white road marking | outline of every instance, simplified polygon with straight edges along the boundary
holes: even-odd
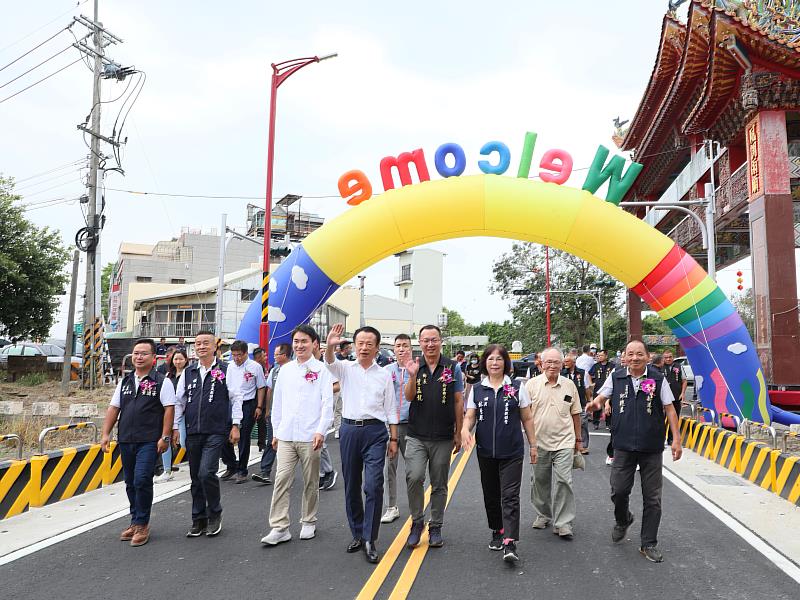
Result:
[[[77,536],[113,521],[130,515],[130,510],[126,508],[100,518],[49,538],[35,543],[0,557],[0,566],[10,563],[58,543]],[[190,490],[191,482],[154,497],[153,501],[154,505]],[[262,459],[258,458],[250,459],[248,467],[258,463]],[[218,475],[224,472],[224,468],[218,471]]]
[[[787,575],[800,584],[800,567],[790,559],[770,545],[735,518],[698,492],[676,474],[664,468],[662,475],[730,529]]]

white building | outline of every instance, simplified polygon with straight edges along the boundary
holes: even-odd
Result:
[[[395,255],[399,258],[399,271],[394,283],[398,288],[398,300],[411,305],[412,309],[412,320],[414,324],[414,331],[418,331],[424,325],[437,323],[438,314],[442,312],[443,304],[443,267],[445,254],[435,250],[426,248],[411,249]]]

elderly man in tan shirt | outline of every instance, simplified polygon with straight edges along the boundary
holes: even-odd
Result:
[[[560,375],[564,358],[560,350],[547,347],[541,354],[543,373],[527,382],[526,389],[531,401],[537,445],[531,498],[538,515],[532,528],[545,529],[553,522],[553,532],[563,539],[573,539],[572,524],[576,514],[575,498],[572,488],[572,467],[574,451],[581,449],[580,424],[581,405],[578,390],[571,380]]]

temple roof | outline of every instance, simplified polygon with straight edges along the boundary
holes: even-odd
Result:
[[[634,151],[634,159],[648,167],[655,157],[665,152],[685,150],[687,143],[681,143],[681,136],[703,135],[712,130],[723,112],[734,102],[741,104],[740,91],[741,77],[748,71],[771,71],[791,79],[800,79],[800,0],[691,0],[686,23],[682,24],[670,13],[664,17],[658,51],[653,71],[636,113],[622,142],[622,149]],[[669,162],[662,158],[658,164],[665,165]],[[657,179],[669,174],[653,174]]]

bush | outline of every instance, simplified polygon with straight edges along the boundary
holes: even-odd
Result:
[[[34,387],[42,384],[48,381],[48,377],[46,373],[30,373],[19,378],[18,383],[23,386],[30,387]]]

